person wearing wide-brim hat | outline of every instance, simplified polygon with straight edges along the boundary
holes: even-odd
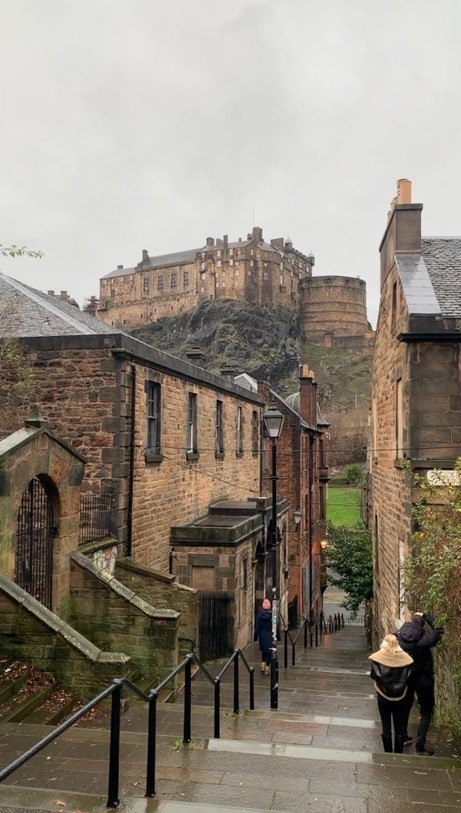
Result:
[[[371,663],[370,677],[373,679],[377,695],[378,708],[382,725],[382,740],[385,752],[403,753],[407,719],[407,706],[406,702],[407,686],[413,660],[407,653],[402,650],[395,635],[391,634],[385,636],[378,651],[369,656]],[[392,725],[394,729],[394,744],[392,737]]]

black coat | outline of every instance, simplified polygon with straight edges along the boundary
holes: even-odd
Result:
[[[396,634],[401,648],[413,658],[414,663],[412,664],[411,671],[412,678],[422,679],[431,683],[434,678],[433,660],[431,650],[439,641],[443,633],[443,628],[432,628],[434,623],[432,616],[425,614],[422,618],[422,624],[418,621],[411,621],[404,623],[400,629]],[[433,629],[428,632],[423,631],[424,621]]]
[[[254,634],[254,641],[259,641],[259,648],[262,653],[268,653],[272,647],[272,614],[271,610],[265,610],[261,609],[258,613],[256,618]]]

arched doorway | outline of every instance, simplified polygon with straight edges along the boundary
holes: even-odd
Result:
[[[48,608],[51,609],[52,595],[53,542],[56,531],[54,517],[53,505],[49,491],[38,477],[34,477],[29,483],[23,494],[17,517],[16,547],[15,558],[15,582]]]

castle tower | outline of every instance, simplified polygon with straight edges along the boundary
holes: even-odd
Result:
[[[306,341],[316,344],[344,346],[350,344],[352,349],[354,342],[344,342],[345,337],[362,337],[370,331],[367,320],[366,299],[366,283],[362,279],[340,276],[322,276],[303,279],[300,305],[302,330]]]

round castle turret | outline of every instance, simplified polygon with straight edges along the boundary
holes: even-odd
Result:
[[[306,341],[316,344],[344,346],[349,344],[353,346],[352,336],[363,342],[363,337],[370,332],[367,319],[366,300],[366,283],[362,279],[340,276],[322,276],[303,279],[300,302],[301,322],[303,333]],[[349,342],[346,337],[351,337]]]

